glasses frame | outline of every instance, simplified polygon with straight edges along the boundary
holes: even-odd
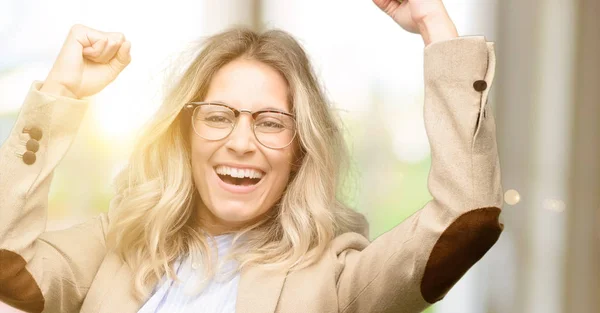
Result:
[[[217,101],[203,102],[193,101],[195,102],[189,102],[185,104],[184,109],[190,113],[191,125],[196,135],[206,140],[215,141],[223,140],[231,135],[237,126],[240,114],[243,113],[249,113],[252,117],[252,132],[256,140],[262,145],[270,149],[275,149],[277,150],[286,148],[293,142],[297,134],[296,122],[295,115],[287,112],[276,110],[270,110],[272,109],[254,111],[243,109],[238,110],[222,102]],[[194,113],[197,107],[203,106],[201,105],[215,105],[224,107],[231,110],[234,113],[235,121],[232,127],[227,135],[220,139],[209,139],[202,136],[197,132],[194,126]],[[274,148],[266,145],[260,141],[256,133],[256,124],[255,126],[256,117],[262,113],[277,113],[291,117],[294,122],[294,134],[289,143],[282,147]]]

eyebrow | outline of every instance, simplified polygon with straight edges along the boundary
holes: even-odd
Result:
[[[278,108],[272,107],[265,107],[267,108],[263,108],[259,110],[256,111],[272,111],[283,112],[291,114],[292,113],[285,111],[287,110],[282,110]]]
[[[294,114],[285,110],[283,110],[279,108],[268,106],[270,107],[261,108],[253,111],[270,111],[283,112],[289,114]],[[206,102],[212,102],[224,104],[228,106],[234,107],[230,104],[231,103],[225,101],[219,100],[212,100]]]

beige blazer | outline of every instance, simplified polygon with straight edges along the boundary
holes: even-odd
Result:
[[[335,238],[317,263],[305,269],[285,274],[272,273],[260,267],[249,268],[241,273],[236,305],[236,313],[316,313],[419,312],[442,298],[464,273],[487,252],[497,240],[504,226],[498,222],[502,201],[502,188],[493,114],[486,103],[494,75],[495,63],[494,45],[482,36],[467,36],[431,44],[424,49],[424,71],[425,89],[424,120],[430,143],[432,159],[428,187],[433,199],[420,210],[388,232],[371,242],[357,233],[345,233]],[[110,221],[110,213],[103,214],[82,224],[62,231],[46,232],[48,194],[53,172],[73,141],[89,102],[47,95],[39,92],[40,82],[35,82],[27,96],[11,134],[0,150],[0,300],[27,312],[135,313],[144,304],[132,296],[130,288],[132,272],[118,257],[106,250],[105,237]]]

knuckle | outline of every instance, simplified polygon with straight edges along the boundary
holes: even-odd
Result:
[[[98,49],[94,49],[94,50],[91,54],[90,56],[94,58],[97,58],[101,56],[102,52],[102,50]]]
[[[80,24],[75,24],[72,26],[71,27],[69,31],[69,34],[76,35],[82,32],[84,26]]]
[[[81,24],[75,24],[71,26],[71,30],[74,31],[76,31],[82,29],[84,26]]]
[[[111,33],[109,34],[112,39],[117,43],[121,44],[122,43],[125,41],[125,37],[123,33],[115,32],[116,33]]]

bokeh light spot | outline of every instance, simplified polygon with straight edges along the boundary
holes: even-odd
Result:
[[[511,189],[509,190],[507,190],[504,195],[504,200],[507,204],[512,205],[514,205],[520,202],[520,195],[517,190]]]
[[[545,199],[543,203],[543,207],[544,209],[560,213],[564,211],[566,206],[564,202],[564,201],[559,200],[555,199]]]

